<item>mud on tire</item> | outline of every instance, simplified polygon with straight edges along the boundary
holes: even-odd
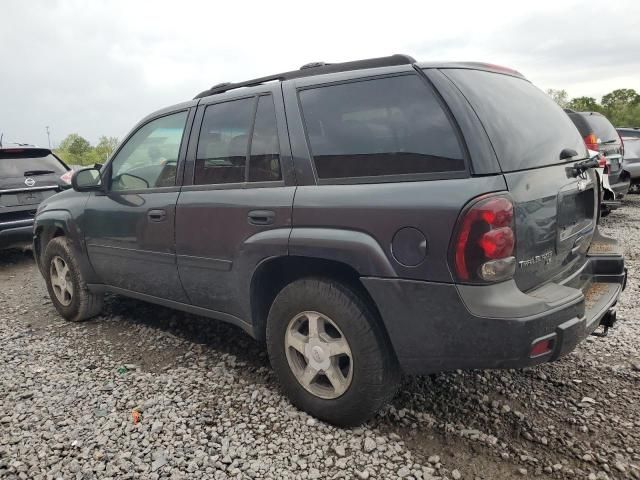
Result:
[[[103,303],[103,295],[90,292],[79,268],[72,251],[69,240],[65,237],[55,237],[47,245],[43,255],[41,268],[45,279],[49,295],[57,311],[67,320],[76,322],[88,319],[96,315],[101,311]]]

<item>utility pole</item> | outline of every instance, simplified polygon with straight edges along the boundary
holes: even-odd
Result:
[[[50,133],[50,129],[49,126],[46,126],[46,133],[47,133],[49,149],[51,149]]]

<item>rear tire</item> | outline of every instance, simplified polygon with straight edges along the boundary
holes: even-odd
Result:
[[[46,282],[49,295],[57,311],[67,320],[76,322],[88,319],[101,312],[103,304],[103,294],[94,293],[89,290],[76,261],[71,248],[69,240],[65,237],[55,237],[46,245],[42,263],[42,272]]]
[[[342,283],[327,279],[307,278],[292,282],[278,294],[271,307],[267,322],[266,340],[270,361],[284,391],[295,406],[326,422],[343,427],[359,425],[370,418],[393,397],[399,384],[400,374],[396,359],[375,313],[355,290]]]

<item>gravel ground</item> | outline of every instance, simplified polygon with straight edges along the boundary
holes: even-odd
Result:
[[[636,301],[640,287],[636,275],[640,252],[640,197],[634,196],[604,221],[603,231],[624,241],[631,277],[618,309],[620,321],[606,339],[591,337],[572,354],[557,363],[524,370],[458,372],[408,379],[392,404],[362,428],[342,430],[324,424],[293,408],[280,392],[262,346],[234,327],[116,296],[108,298],[103,316],[81,324],[67,324],[57,315],[46,294],[43,281],[28,253],[8,252],[0,253],[0,448],[0,478],[44,479],[71,478],[327,478],[428,479],[565,478],[586,479],[640,478],[640,323]]]

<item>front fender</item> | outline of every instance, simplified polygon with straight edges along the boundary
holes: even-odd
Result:
[[[66,236],[70,241],[72,250],[80,268],[84,279],[88,283],[100,283],[90,263],[86,249],[83,235],[79,230],[70,211],[61,209],[53,209],[41,212],[37,214],[34,222],[34,230],[33,249],[36,262],[41,272],[44,276],[42,269],[42,257],[49,241],[58,236]]]

